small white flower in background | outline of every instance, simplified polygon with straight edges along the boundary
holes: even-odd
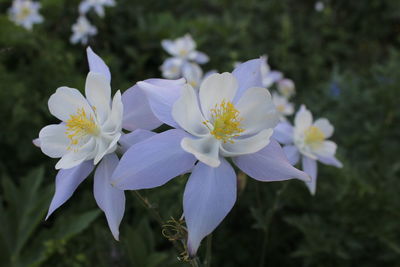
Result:
[[[323,11],[323,10],[325,7],[324,3],[322,1],[318,1],[315,3],[315,7],[314,7],[317,12],[319,12]]]
[[[295,94],[295,86],[294,82],[290,79],[285,78],[283,79],[278,81],[277,84],[278,90],[280,94],[287,98],[289,98]]]
[[[185,63],[183,66],[182,71],[182,75],[184,79],[185,77],[186,82],[191,85],[194,89],[199,89],[201,82],[210,75],[215,73],[218,71],[214,70],[209,71],[204,74],[203,75],[203,71],[199,65],[195,63]]]
[[[285,116],[289,116],[293,114],[294,112],[294,108],[293,104],[289,102],[287,98],[276,93],[273,93],[272,96],[272,101],[274,104],[281,117],[282,120],[283,118],[284,120]]]
[[[173,79],[180,78],[183,76],[183,72],[184,66],[188,63],[194,63],[203,64],[208,62],[209,60],[208,56],[205,54],[196,50],[196,44],[189,33],[184,36],[173,40],[163,40],[161,44],[165,51],[167,51],[172,57],[166,60],[161,67],[162,73],[164,78]]]
[[[270,88],[273,84],[277,82],[283,78],[283,74],[280,72],[271,70],[271,69],[267,61],[268,59],[269,58],[265,55],[261,57],[263,59],[263,63],[261,66],[261,71],[263,86],[267,88]]]
[[[85,14],[91,10],[92,8],[100,17],[104,17],[105,14],[104,7],[108,6],[109,7],[115,6],[116,4],[114,0],[85,0],[81,2],[79,6],[79,11],[81,14]]]
[[[90,23],[85,16],[80,16],[75,24],[72,25],[72,30],[73,34],[70,39],[70,42],[73,44],[79,43],[79,42],[84,45],[88,43],[88,38],[97,34],[97,28],[91,24]]]
[[[30,0],[14,0],[10,9],[9,10],[9,15],[11,20],[17,24],[29,30],[33,29],[32,28],[33,24],[38,24],[43,22],[43,17],[39,13],[39,9],[41,8],[41,4],[37,2],[34,2]]]
[[[326,118],[320,118],[313,122],[313,118],[311,113],[303,104],[300,109],[296,114],[294,122],[294,128],[289,122],[282,122],[275,127],[273,137],[283,144],[285,153],[291,163],[294,165],[299,161],[301,156],[303,171],[310,175],[312,178],[312,182],[306,182],[306,184],[312,194],[315,194],[316,190],[317,168],[317,160],[325,164],[341,168],[342,164],[335,156],[337,145],[333,142],[327,139],[333,135],[334,128]]]

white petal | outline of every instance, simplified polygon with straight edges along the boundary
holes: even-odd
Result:
[[[274,104],[272,102],[271,96],[269,92],[264,88],[257,87],[253,87],[245,91],[245,92],[241,98],[238,102],[236,106],[240,114],[239,116],[243,118],[243,121],[241,122],[241,126],[246,131],[242,134],[252,134],[257,133],[263,129],[274,128],[279,121],[279,116]]]
[[[62,124],[56,125],[49,125],[45,127],[40,131],[39,136],[40,147],[43,153],[52,158],[57,158],[61,157],[68,152],[68,148],[70,141],[66,134],[66,126]]]
[[[236,93],[238,86],[237,79],[231,74],[226,72],[221,74],[213,74],[206,78],[202,83],[199,90],[199,95],[201,107],[204,115],[208,119],[210,119],[210,115],[211,109],[215,108],[217,104],[218,105],[224,100],[227,102],[232,101]]]
[[[319,156],[324,157],[328,157],[333,156],[336,152],[337,146],[334,142],[330,141],[323,141],[321,145],[315,146],[312,147],[312,151],[318,155]]]
[[[175,43],[171,40],[162,40],[161,44],[164,50],[168,52],[170,54],[174,56],[176,56],[178,55],[178,51],[177,51]]]
[[[318,128],[323,132],[324,136],[326,139],[332,136],[333,132],[334,132],[334,128],[327,119],[323,118],[320,118],[315,121],[313,125]]]
[[[212,167],[217,167],[220,165],[219,154],[219,147],[220,143],[212,135],[198,139],[193,139],[185,137],[181,142],[182,149],[189,153],[193,154],[197,159],[206,164]]]
[[[193,135],[198,136],[198,137],[208,135],[209,131],[207,127],[204,123],[206,120],[201,113],[199,108],[197,96],[195,90],[189,85],[187,84],[183,86],[181,95],[179,99],[174,103],[172,110],[172,116],[175,121],[185,130]]]
[[[86,80],[85,91],[86,96],[89,102],[94,109],[97,115],[98,120],[102,124],[106,120],[109,112],[110,112],[111,92],[110,82],[108,81],[107,77],[99,73],[89,72]]]
[[[221,150],[223,155],[228,157],[232,157],[242,155],[254,153],[258,151],[267,146],[269,142],[272,135],[273,131],[272,129],[266,129],[253,136],[247,138],[239,139],[233,139],[234,143],[226,142],[228,143],[221,143]]]
[[[183,65],[182,74],[184,79],[185,78],[187,82],[188,83],[192,86],[192,87],[197,88],[199,87],[203,76],[203,72],[201,68],[198,64],[194,63],[187,63]]]
[[[119,133],[115,135],[111,141],[110,143],[108,139],[107,142],[98,142],[97,145],[97,151],[96,155],[94,159],[94,163],[95,165],[107,154],[111,153],[115,151],[117,146],[117,142],[119,141],[121,134],[122,133]]]
[[[67,87],[60,87],[49,99],[48,104],[50,113],[62,121],[67,121],[71,115],[75,114],[79,109],[83,108],[88,115],[94,116],[92,109],[87,101],[80,92],[76,89],[71,88]]]
[[[88,142],[84,145],[80,147],[79,147],[77,151],[73,150],[69,151],[70,152],[66,154],[62,156],[62,157],[57,163],[55,167],[57,169],[67,169],[72,168],[78,165],[84,161],[93,158],[96,146],[96,142],[95,142],[94,138],[90,138]]]
[[[121,131],[122,126],[123,110],[123,106],[121,98],[121,94],[118,90],[113,99],[111,112],[107,115],[109,115],[107,119],[103,125],[102,126],[102,132],[108,134],[115,134]]]
[[[209,60],[209,58],[205,53],[197,51],[194,51],[190,52],[188,57],[189,59],[194,61],[200,64],[204,64],[208,62]]]
[[[311,125],[313,120],[311,112],[308,110],[306,108],[303,104],[300,109],[296,114],[294,122],[295,122],[295,131],[298,132],[303,132],[308,129]]]

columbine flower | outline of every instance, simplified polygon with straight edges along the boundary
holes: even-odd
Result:
[[[292,115],[294,111],[294,107],[293,104],[288,101],[287,98],[280,95],[276,93],[273,93],[272,96],[272,101],[274,104],[282,119],[284,119],[286,115],[287,116]]]
[[[16,23],[16,24],[21,26],[29,30],[33,29],[32,28],[33,24],[38,24],[43,22],[43,17],[39,14],[39,10],[41,6],[41,4],[37,2],[34,2],[30,0],[13,0],[12,6],[9,10],[10,19]]]
[[[292,97],[295,93],[295,87],[294,82],[290,79],[284,78],[286,79],[282,79],[277,82],[277,85],[279,93],[285,97],[288,98]]]
[[[97,28],[91,24],[90,23],[85,16],[80,16],[75,24],[72,25],[72,30],[73,34],[70,39],[71,43],[75,44],[79,42],[82,44],[87,44],[88,42],[88,38],[97,34]]]
[[[114,4],[116,4],[114,0],[85,0],[81,2],[79,6],[79,10],[81,14],[85,14],[88,12],[92,9],[101,17],[104,17],[105,14],[104,9],[105,6],[111,7],[116,5]]]
[[[164,49],[172,56],[172,58],[168,58],[161,67],[162,72],[164,77],[170,79],[174,79],[182,77],[183,68],[186,64],[190,62],[194,62],[200,64],[206,63],[209,59],[207,55],[203,53],[196,50],[196,44],[190,35],[186,33],[186,35],[175,40],[163,40],[161,44]]]
[[[263,62],[261,66],[262,84],[264,87],[269,88],[275,83],[280,80],[282,79],[283,75],[281,72],[277,71],[272,71],[268,63],[267,62],[268,57],[265,55],[266,56],[262,56]]]
[[[140,128],[148,129],[158,127],[161,123],[152,113],[143,93],[135,86],[127,91],[120,99],[122,94],[118,91],[112,100],[110,83],[111,79],[110,71],[101,58],[88,48],[87,52],[90,70],[86,80],[85,92],[86,98],[76,89],[61,86],[50,98],[48,103],[50,112],[63,122],[44,127],[39,134],[39,140],[35,140],[34,144],[40,147],[45,154],[53,158],[61,158],[56,165],[56,169],[60,169],[56,178],[56,190],[49,209],[46,219],[59,207],[70,198],[80,183],[85,180],[97,165],[94,177],[94,194],[97,204],[105,213],[111,232],[118,241],[119,232],[118,228],[123,216],[125,207],[125,199],[124,192],[113,187],[110,182],[111,175],[119,161],[115,153],[117,142],[121,142],[122,146],[126,148],[152,135],[142,129],[122,136],[122,127],[129,130]],[[123,108],[126,103],[129,107]]]
[[[287,122],[280,123],[275,129],[274,136],[278,141],[285,145],[284,150],[290,162],[294,165],[300,160],[300,154],[302,157],[302,162],[303,170],[311,176],[312,181],[306,183],[312,195],[315,194],[316,190],[317,168],[316,160],[317,160],[325,164],[335,166],[339,168],[342,168],[342,163],[335,158],[335,155],[337,146],[333,141],[325,140],[332,136],[334,129],[327,119],[323,118],[318,119],[314,122],[310,111],[303,105],[296,114],[294,127]]]
[[[289,179],[295,177],[308,181],[309,176],[290,165],[278,143],[270,138],[274,127],[279,119],[268,91],[260,87],[261,83],[260,68],[261,60],[253,60],[241,65],[232,73],[214,74],[205,79],[200,86],[199,93],[188,84],[181,88],[158,89],[145,82],[137,83],[146,93],[153,111],[158,118],[171,126],[178,128],[161,133],[133,146],[125,153],[113,175],[112,179],[116,187],[125,190],[135,190],[160,186],[179,175],[192,171],[185,189],[183,204],[185,218],[188,229],[188,252],[193,256],[196,252],[202,239],[213,231],[230,211],[236,200],[237,183],[235,171],[225,158],[230,157],[239,168],[253,178],[262,181],[275,181]]]

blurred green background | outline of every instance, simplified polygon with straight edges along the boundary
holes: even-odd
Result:
[[[297,94],[294,100],[298,107],[302,102],[318,117],[327,117],[335,126],[334,140],[338,145],[338,156],[344,163],[343,170],[320,165],[317,195],[312,198],[302,182],[262,183],[249,179],[243,184],[235,207],[212,235],[212,266],[400,266],[400,156],[400,2],[396,0],[347,1],[341,0],[322,1],[326,6],[321,12],[315,11],[315,0],[215,0],[193,1],[169,0],[116,0],[118,6],[106,9],[106,17],[102,19],[92,12],[88,17],[100,32],[88,43],[109,64],[113,77],[113,90],[126,90],[137,81],[160,76],[159,67],[167,56],[160,46],[161,39],[175,38],[191,32],[200,49],[210,56],[210,62],[203,67],[207,70],[231,71],[233,62],[254,58],[266,53],[273,68],[281,70],[296,83]],[[71,26],[77,18],[79,0],[42,0],[41,12],[46,21],[29,32],[9,21],[7,13],[11,1],[0,0],[0,266],[190,266],[177,259],[177,254],[170,242],[161,233],[161,229],[149,212],[127,191],[127,210],[121,226],[121,242],[116,242],[109,231],[103,214],[98,210],[92,194],[92,182],[89,178],[80,186],[68,203],[61,207],[48,221],[43,221],[54,190],[55,160],[46,157],[31,142],[45,125],[56,122],[48,111],[47,100],[57,87],[65,85],[82,90],[88,69],[84,46],[70,44]],[[185,178],[173,180],[163,187],[141,192],[161,214],[164,221],[182,214],[181,202]],[[204,241],[198,257],[204,260],[205,246]]]

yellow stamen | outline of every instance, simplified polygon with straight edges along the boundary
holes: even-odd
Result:
[[[31,13],[31,9],[30,9],[27,7],[22,7],[19,13],[17,14],[18,20],[23,20],[27,18]]]
[[[323,133],[318,127],[314,126],[310,126],[305,132],[305,143],[307,143],[309,144],[322,142],[325,138],[325,137]]]
[[[276,107],[279,112],[283,113],[285,110],[285,106],[283,105],[277,105]]]
[[[70,115],[70,119],[66,121],[66,125],[67,129],[66,132],[67,136],[71,141],[71,146],[79,144],[79,139],[87,135],[97,135],[99,132],[99,130],[92,115],[88,117],[85,110],[80,107],[74,115]]]
[[[234,143],[232,138],[237,137],[245,130],[239,127],[242,120],[239,116],[239,112],[234,106],[231,102],[223,100],[220,104],[216,104],[214,108],[211,109],[211,119],[213,126],[214,126],[212,130],[209,127],[211,133],[215,138],[224,142],[225,143],[229,142]],[[208,127],[209,121],[202,122]]]

